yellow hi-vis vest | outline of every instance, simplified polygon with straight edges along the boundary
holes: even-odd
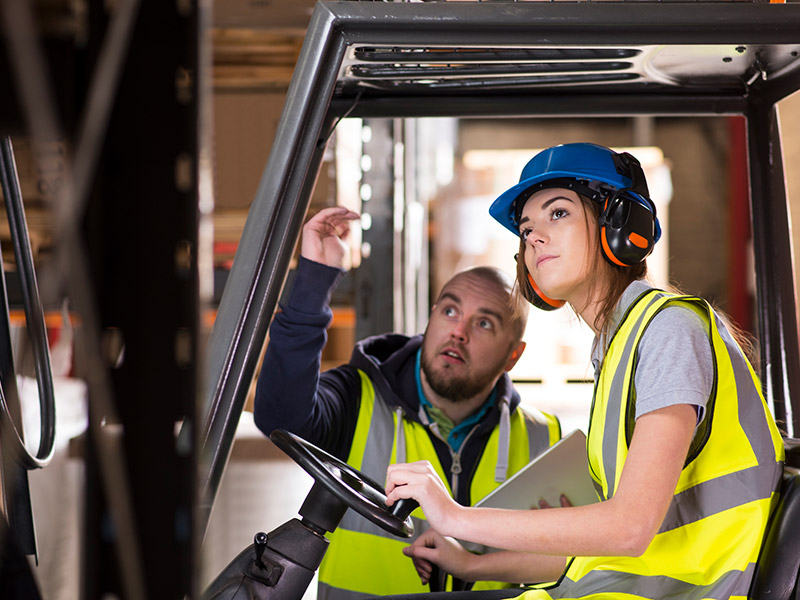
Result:
[[[412,514],[415,532],[412,539],[395,537],[352,510],[348,510],[338,528],[329,535],[331,543],[319,568],[318,600],[357,600],[368,596],[428,592],[428,585],[423,586],[410,558],[401,551],[428,527],[423,514],[418,507]],[[401,409],[388,406],[379,396],[367,375],[359,370],[362,383],[359,414],[347,463],[379,483],[384,481],[389,464],[429,460],[453,496],[450,481],[440,462],[425,426],[405,418]],[[559,421],[553,416],[517,409],[510,413],[504,400],[504,417],[492,432],[470,482],[470,473],[460,473],[459,454],[453,455],[453,486],[469,484],[471,503],[487,494],[558,440],[561,434]],[[497,587],[509,585],[478,582],[473,589],[482,589],[486,586]]]
[[[617,488],[633,432],[635,399],[634,378],[639,340],[653,317],[666,306],[679,304],[695,311],[705,322],[715,361],[713,386],[705,418],[696,432],[670,506],[660,529],[648,548],[641,557],[577,557],[572,560],[557,586],[546,591],[525,592],[524,600],[551,598],[712,599],[746,598],[769,515],[774,507],[784,454],[780,434],[762,396],[758,378],[723,323],[704,300],[652,290],[642,295],[628,310],[609,345],[595,389],[587,445],[590,469],[601,499],[611,498]]]

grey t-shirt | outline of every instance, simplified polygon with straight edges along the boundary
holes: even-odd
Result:
[[[698,424],[702,421],[713,384],[713,359],[704,321],[693,310],[680,306],[668,306],[654,317],[641,337],[638,353],[639,358],[634,377],[637,398],[636,403],[635,418],[661,408],[677,404],[689,404],[695,406],[698,413]],[[613,332],[631,303],[643,293],[653,287],[644,281],[639,280],[631,283],[626,289],[619,302],[609,331]],[[597,380],[605,344],[597,339],[591,356]]]

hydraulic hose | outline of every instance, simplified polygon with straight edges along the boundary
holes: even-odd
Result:
[[[0,144],[0,181],[4,197],[13,247],[18,270],[26,320],[26,326],[33,354],[40,402],[40,434],[38,451],[34,457],[27,448],[11,412],[0,383],[0,424],[3,428],[4,438],[10,442],[10,448],[17,462],[29,470],[45,467],[52,458],[55,443],[55,402],[49,348],[43,310],[39,293],[17,171],[10,137],[5,137]]]

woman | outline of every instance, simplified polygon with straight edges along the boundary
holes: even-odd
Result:
[[[491,578],[509,581],[558,582],[543,589],[525,591],[526,600],[545,598],[623,597],[628,598],[727,598],[747,595],[766,523],[774,506],[783,457],[782,440],[763,399],[757,377],[721,318],[701,299],[656,291],[646,281],[646,258],[661,233],[641,167],[634,157],[591,144],[570,144],[552,147],[536,155],[524,168],[520,181],[494,201],[489,213],[520,239],[516,279],[522,294],[535,305],[549,310],[567,302],[596,334],[592,357],[596,381],[587,444],[589,464],[601,502],[587,506],[521,511],[462,507],[455,503],[425,462],[390,467],[387,477],[388,503],[413,496],[419,502],[433,530],[407,548],[424,582],[430,576],[431,562],[465,580]],[[481,556],[469,554],[448,536],[507,550]]]

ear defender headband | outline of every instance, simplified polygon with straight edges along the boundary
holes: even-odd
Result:
[[[603,205],[599,220],[601,246],[603,255],[608,262],[619,267],[629,267],[642,262],[652,251],[661,234],[655,205],[650,198],[645,176],[639,161],[629,153],[617,153],[605,147],[594,144],[576,143],[560,145],[544,150],[532,158],[523,169],[519,183],[500,195],[489,209],[491,216],[515,235],[519,237],[519,220],[526,201],[533,194],[542,189],[556,187],[570,189]],[[545,310],[553,310],[563,305],[564,301],[549,299],[541,293],[525,267],[527,281],[523,283],[530,293],[531,304]]]

